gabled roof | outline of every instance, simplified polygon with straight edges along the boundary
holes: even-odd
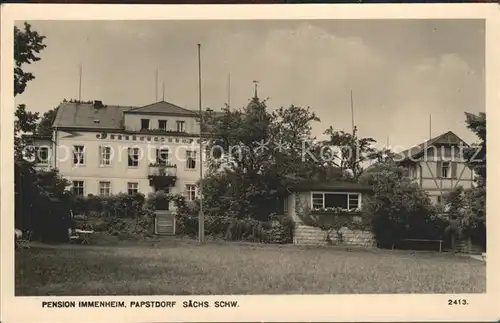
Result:
[[[158,102],[141,107],[138,107],[127,110],[126,114],[127,113],[148,114],[157,114],[178,115],[197,115],[197,112],[183,108],[171,103],[164,101]]]
[[[133,107],[129,107],[108,105],[96,109],[92,103],[64,102],[59,105],[59,107],[52,127],[65,128],[85,128],[94,129],[94,128],[110,130],[122,128],[123,113]]]
[[[398,153],[397,154],[401,161],[407,159],[411,158],[415,158],[426,151],[429,148],[436,145],[445,144],[458,145],[462,144],[466,146],[469,145],[454,133],[451,131],[442,134],[438,136],[424,142],[411,148]]]
[[[162,101],[142,107],[107,105],[103,105],[97,108],[91,103],[67,102],[62,102],[59,106],[54,122],[52,126],[59,128],[78,128],[91,129],[114,130],[123,130],[124,113],[149,114],[158,115],[199,116],[198,110],[188,110],[167,102]],[[218,111],[214,111],[217,117],[224,114]]]

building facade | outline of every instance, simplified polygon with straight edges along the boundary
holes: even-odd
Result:
[[[434,203],[442,203],[444,195],[449,192],[460,186],[466,189],[472,188],[474,184],[474,173],[472,169],[468,167],[463,152],[465,147],[469,147],[466,143],[451,131],[449,131],[412,148],[399,153],[399,163],[408,169],[410,176],[427,192]]]
[[[158,102],[142,107],[107,106],[98,100],[92,103],[64,102],[60,104],[53,125],[52,137],[34,137],[33,145],[36,150],[37,168],[56,168],[63,177],[70,181],[72,190],[75,195],[106,195],[138,192],[146,194],[160,190],[176,194],[182,193],[190,200],[196,199],[197,193],[196,184],[200,177],[200,146],[199,135],[200,131],[199,112],[185,109],[164,101]]]

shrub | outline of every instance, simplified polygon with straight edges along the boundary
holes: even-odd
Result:
[[[248,218],[236,218],[228,216],[210,216],[205,216],[205,235],[213,238],[217,238],[232,241],[249,241],[267,243],[277,243],[282,244],[287,243],[291,243],[293,239],[293,232],[294,224],[289,217],[284,217],[268,222],[263,222]],[[190,236],[198,236],[198,215],[179,214],[177,217],[179,226],[179,231],[183,234]]]
[[[363,212],[371,217],[372,231],[380,247],[389,247],[398,240],[406,238],[425,239],[442,239],[444,235],[443,221],[437,216],[437,210],[431,203],[427,194],[409,177],[406,169],[391,162],[377,164],[361,178],[361,181],[373,188],[373,196],[364,198]]]
[[[153,235],[153,215],[145,210],[142,214],[134,219],[126,219],[115,217],[108,217],[105,222],[106,222],[106,233],[116,236],[123,239],[138,239]]]
[[[138,193],[131,195],[123,193],[118,193],[120,194],[109,196],[97,196],[90,194],[86,197],[77,196],[73,198],[72,205],[73,213],[76,214],[91,215],[103,217],[134,218],[140,216],[140,215],[145,203],[145,195]]]

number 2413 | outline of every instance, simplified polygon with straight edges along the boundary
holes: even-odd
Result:
[[[448,305],[468,305],[468,303],[466,299],[448,299]]]

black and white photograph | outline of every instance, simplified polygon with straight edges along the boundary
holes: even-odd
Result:
[[[171,19],[97,20],[15,19],[13,29],[13,107],[3,105],[2,119],[7,110],[13,117],[14,140],[2,139],[2,153],[9,148],[13,173],[10,187],[2,180],[2,191],[13,190],[11,214],[12,227],[1,229],[12,236],[14,297],[53,297],[40,307],[167,308],[177,305],[168,299],[156,297],[153,303],[101,300],[99,296],[302,295],[355,295],[454,294],[441,306],[468,306],[471,300],[462,295],[485,294],[487,285],[486,182],[486,19],[332,19]],[[209,308],[239,308],[242,301],[193,300],[177,301],[178,307]],[[70,296],[95,296],[74,300]]]

